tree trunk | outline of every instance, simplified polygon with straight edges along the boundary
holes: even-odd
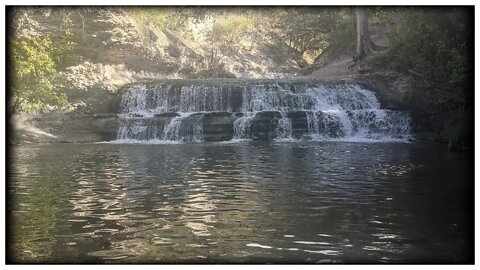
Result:
[[[17,97],[15,100],[14,104],[11,107],[9,112],[8,113],[7,120],[10,120],[13,115],[17,110],[18,105],[20,102],[20,98]]]
[[[255,41],[256,43],[257,33],[257,29],[254,21],[253,23],[253,27],[251,39],[251,43],[250,46],[249,51],[252,51],[254,46]]]
[[[356,7],[356,17],[357,39],[357,44],[356,51],[355,62],[360,62],[364,60],[369,50],[369,42],[370,40],[368,28],[368,13],[366,7]]]

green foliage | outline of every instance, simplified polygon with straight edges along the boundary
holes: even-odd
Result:
[[[227,14],[217,17],[212,28],[211,33],[209,33],[210,37],[215,41],[220,43],[234,45],[236,40],[242,36],[242,35],[251,31],[253,27],[251,20],[247,17],[240,14]]]
[[[457,145],[458,141],[465,142],[456,138],[465,138],[468,128],[461,128],[457,120],[464,118],[464,111],[470,110],[469,100],[473,95],[473,69],[472,40],[467,26],[469,15],[466,9],[445,8],[439,9],[420,9],[405,9],[396,14],[400,20],[401,27],[398,32],[390,35],[390,42],[392,46],[390,55],[396,62],[400,63],[409,74],[413,74],[417,83],[417,90],[421,93],[416,95],[416,99],[411,101],[426,110],[425,116],[430,117],[434,127],[438,123],[446,123],[437,131],[446,135],[451,144]],[[469,122],[459,121],[468,126]],[[456,120],[447,122],[448,118]]]
[[[339,17],[335,23],[334,30],[328,36],[327,43],[328,45],[332,44],[336,44],[339,48],[350,45],[352,40],[355,38],[356,32],[355,34],[356,29],[354,27],[353,19],[355,15],[353,9],[344,9],[338,12]]]
[[[471,125],[473,121],[472,117],[473,113],[472,111],[468,112],[457,112],[447,118],[444,129],[446,130],[448,143],[448,149],[452,151],[462,151],[464,146],[469,144],[473,139],[470,135],[474,133],[473,132]]]
[[[74,33],[66,29],[62,34],[54,37],[47,37],[52,43],[50,47],[48,52],[56,66],[57,70],[63,69],[63,68],[77,64],[84,59],[79,55],[74,53],[74,51],[77,47],[77,44],[72,40]]]
[[[334,8],[316,8],[306,7],[304,8],[279,8],[272,15],[275,27],[280,31],[281,35],[286,41],[289,46],[302,53],[308,51],[312,52],[324,50],[331,42],[335,38],[350,30],[352,21],[348,9]]]
[[[64,80],[57,70],[60,65],[69,61],[73,61],[74,57],[70,57],[69,54],[76,46],[73,42],[66,41],[55,43],[51,37],[45,36],[46,37],[18,38],[14,38],[10,44],[12,65],[13,69],[11,73],[11,89],[14,100],[11,111],[39,112],[44,111],[49,106],[57,106],[61,107],[68,104],[66,95],[57,90],[57,86],[61,84]]]
[[[392,52],[395,57],[410,69],[422,77],[422,88],[426,89],[428,94],[439,104],[457,107],[465,106],[466,100],[465,91],[471,91],[469,83],[472,75],[472,70],[470,50],[471,46],[468,30],[464,25],[465,21],[465,13],[452,9],[440,9],[438,10],[412,10],[404,14],[402,26],[398,34],[391,36]]]
[[[239,8],[169,8],[133,7],[124,9],[139,22],[141,26],[151,25],[177,33],[181,33],[184,37],[192,39],[188,26],[188,22],[198,22],[213,19],[213,27],[206,30],[207,42],[211,50],[212,45],[222,46],[226,49],[236,50],[239,44],[238,40],[250,40],[250,51],[257,37],[262,35],[262,29],[274,30],[275,34],[291,47],[301,53],[306,52],[313,55],[317,55],[331,43],[333,39],[337,39],[351,33],[353,28],[350,8],[320,8],[304,7],[267,9],[261,8],[254,9],[245,7]]]
[[[191,9],[192,8],[154,7],[128,7],[124,9],[142,26],[151,25],[159,28],[163,30],[178,31],[180,32],[185,30],[189,20],[197,21],[204,18],[206,14],[205,10],[201,8]]]
[[[402,13],[401,8],[391,7],[372,7],[368,9],[369,23],[370,24],[393,24],[395,18],[394,14]]]
[[[222,69],[223,64],[222,61],[225,52],[233,53],[239,49],[239,40],[240,40],[252,31],[254,26],[251,17],[245,15],[240,12],[232,13],[222,13],[217,11],[213,18],[213,22],[211,28],[207,30],[206,34],[207,44],[206,48],[207,54],[206,58],[204,59],[204,63],[206,74],[210,76],[214,73]]]
[[[143,8],[137,7],[125,9],[139,22],[145,25],[151,24],[162,29],[164,29],[167,27],[169,14],[172,13],[167,9],[148,8],[142,7]]]

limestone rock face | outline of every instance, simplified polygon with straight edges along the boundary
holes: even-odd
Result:
[[[301,137],[301,135],[307,133],[308,131],[308,126],[307,113],[304,111],[289,111],[287,115],[291,120],[292,128],[292,132],[294,137],[297,138]]]
[[[116,137],[117,129],[119,124],[117,114],[94,114],[72,113],[47,113],[43,114],[20,114],[13,116],[10,137],[10,142],[14,144],[43,143],[89,143],[94,142],[109,141]]]
[[[210,113],[203,114],[203,139],[206,141],[227,141],[232,139],[234,134],[233,123],[234,119],[231,113],[227,112],[214,112]]]
[[[277,111],[262,111],[257,113],[253,119],[251,123],[250,130],[252,139],[260,139],[265,140],[272,139],[276,137],[276,133],[275,131],[278,124],[279,119],[281,118],[281,114]]]

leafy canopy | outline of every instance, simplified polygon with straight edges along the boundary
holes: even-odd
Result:
[[[33,112],[39,112],[44,111],[51,106],[63,107],[69,103],[66,94],[58,90],[58,86],[62,84],[65,80],[63,76],[57,70],[61,64],[71,60],[70,53],[75,47],[75,43],[62,39],[53,39],[48,36],[37,36],[28,38],[14,38],[10,44],[12,66],[11,79],[11,86],[12,95],[15,100],[12,110],[16,111]]]
[[[405,10],[401,17],[401,27],[399,31],[391,35],[390,40],[392,45],[391,54],[399,61],[418,74],[422,75],[421,87],[436,104],[457,108],[466,105],[466,91],[471,91],[470,86],[472,70],[471,59],[471,46],[468,27],[465,26],[466,16],[464,10],[448,9],[436,9],[430,10],[418,9]]]

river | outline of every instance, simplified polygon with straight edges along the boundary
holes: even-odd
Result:
[[[448,153],[444,146],[414,143],[314,142],[247,141],[236,143],[206,143],[159,145],[122,144],[60,144],[11,147],[8,159],[7,226],[8,261],[18,263],[40,262],[63,263],[353,263],[473,263],[473,159],[470,154]]]

